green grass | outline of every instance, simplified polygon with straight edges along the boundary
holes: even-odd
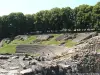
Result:
[[[10,44],[12,45],[13,44],[19,44],[17,45],[22,44],[29,44],[34,40],[36,40],[36,36],[29,36],[29,38],[28,39],[23,41],[18,39],[13,40]]]
[[[36,41],[36,36],[30,36],[27,40],[23,41],[23,44],[28,44],[34,41],[35,39]]]
[[[24,41],[17,39],[13,40],[12,42],[8,44],[5,42],[4,43],[2,48],[0,48],[0,53],[15,53],[16,49],[16,46],[22,44],[29,44],[33,42],[35,39],[36,41],[36,36],[35,35],[33,36],[29,36],[28,39],[24,40]],[[63,42],[65,41],[56,41],[55,39],[63,34],[52,34],[54,37],[49,40],[45,41],[43,41],[42,40],[41,45],[58,45],[62,43]],[[66,44],[66,47],[72,47],[78,43],[71,41],[73,40],[67,40],[65,44]],[[99,49],[99,51],[100,51],[100,50]]]
[[[58,45],[62,43],[63,42],[65,41],[56,41],[55,39],[63,34],[53,34],[54,36],[55,37],[48,41],[42,41],[42,43],[40,44],[47,45]],[[72,47],[76,45],[77,43],[72,41],[71,39],[69,40],[67,40],[65,44],[66,44],[66,47]]]
[[[8,44],[4,42],[3,46],[4,47],[0,48],[0,53],[15,53],[16,49],[16,46],[20,44],[29,44],[34,40],[36,39],[36,36],[29,36],[29,38],[28,39],[23,41],[18,39],[13,40],[12,42]]]
[[[97,52],[100,52],[100,49],[98,49]]]
[[[54,45],[52,44],[57,45],[58,45],[62,42],[60,41],[56,41],[55,39],[63,34],[53,34],[54,37],[47,41],[42,41],[42,43],[40,44],[47,45]]]
[[[5,46],[1,48],[0,49],[0,53],[15,53],[16,49],[16,45],[9,45]]]
[[[76,45],[78,43],[71,41],[73,40],[67,40],[66,43],[66,47],[72,47]]]

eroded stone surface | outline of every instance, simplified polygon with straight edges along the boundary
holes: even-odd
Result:
[[[97,36],[92,38],[88,40],[90,41],[85,42],[82,44],[76,46],[72,48],[70,48],[64,52],[63,52],[59,55],[55,55],[51,57],[50,55],[44,53],[38,56],[35,56],[24,54],[19,53],[21,54],[6,55],[0,55],[0,57],[7,57],[7,59],[3,58],[0,58],[0,75],[68,75],[68,73],[80,73],[84,72],[88,73],[89,71],[91,74],[92,70],[94,73],[99,72],[100,72],[100,67],[99,69],[100,62],[99,64],[100,60],[100,55],[99,55],[93,51],[97,50],[96,49],[99,49],[99,44],[100,46],[99,40],[100,42],[100,36]],[[95,48],[96,44],[98,46]],[[92,43],[92,47],[91,45]]]
[[[56,61],[50,60],[45,60],[39,59],[39,57],[36,58],[38,59],[32,58],[32,60],[28,60],[26,59],[24,60],[22,59],[26,57],[23,55],[18,58],[14,58],[18,56],[14,55],[16,56],[12,55],[14,56],[9,56],[9,59],[0,59],[0,74],[11,75],[21,75],[19,74],[24,75],[29,75],[36,74],[34,75],[38,74],[45,75],[49,75],[50,74],[51,75],[59,73],[61,70],[61,73],[63,73],[63,69],[67,69],[66,70],[70,67],[71,69],[71,66],[66,64],[65,62],[67,61],[63,61],[58,63]],[[29,56],[27,57],[25,58],[27,58],[31,57]],[[48,59],[50,58],[45,58]],[[59,71],[56,71],[57,70]]]

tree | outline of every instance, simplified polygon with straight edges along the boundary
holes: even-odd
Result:
[[[27,28],[25,24],[25,17],[23,13],[19,12],[17,13],[10,13],[8,16],[9,23],[8,21],[9,28],[9,32],[13,35],[24,34],[26,32],[26,28]]]
[[[93,20],[95,20],[94,23],[94,29],[96,30],[100,29],[100,2],[98,2],[93,8],[93,16],[94,16]]]
[[[62,8],[61,10],[61,14],[62,24],[64,29],[67,29],[68,32],[68,29],[73,29],[74,27],[74,23],[73,25],[74,21],[74,15],[73,17],[74,13],[73,10],[69,7],[65,7],[67,8]]]
[[[2,16],[1,21],[2,19],[2,35],[0,36],[5,37],[9,37],[10,35],[8,27],[9,27],[8,22],[8,17],[9,16],[6,15]]]
[[[54,8],[50,10],[50,16],[51,14],[50,19],[51,30],[54,32],[58,31],[56,32],[58,32],[62,29],[61,16],[61,9],[59,8]]]
[[[24,14],[20,12],[14,13],[10,13],[9,15],[5,15],[1,17],[0,18],[0,33],[1,37],[7,37],[23,34],[34,32],[36,33],[37,31],[42,33],[53,32],[68,31],[68,30],[73,31],[74,31],[74,29],[78,30],[79,31],[96,30],[100,30],[100,2],[99,2],[94,6],[86,5],[84,4],[77,7],[73,9],[72,9],[69,7],[61,8],[57,8],[57,7],[50,10],[44,10],[40,11],[35,14],[31,15],[30,14],[26,15],[24,15]]]
[[[2,31],[2,17],[0,17],[0,33],[1,37],[3,32]]]
[[[35,27],[36,31],[38,31],[42,32],[43,30],[43,22],[42,17],[43,19],[43,12],[45,11],[41,11],[39,12],[34,15],[35,23]]]
[[[28,33],[32,32],[36,29],[33,28],[35,28],[34,23],[34,16],[29,14],[27,15],[25,15],[25,19],[26,31],[24,32]]]
[[[77,29],[81,29],[82,32],[85,28],[87,32],[88,27],[89,28],[91,28],[92,23],[91,25],[92,21],[91,19],[92,13],[92,8],[94,7],[87,5],[80,5],[80,6],[75,8],[74,10],[75,14],[75,22],[76,20],[75,25]]]

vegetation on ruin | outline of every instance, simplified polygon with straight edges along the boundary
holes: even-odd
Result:
[[[99,31],[100,29],[100,2],[97,3],[97,4],[93,6],[87,5],[84,4],[77,7],[73,9],[69,8],[71,7],[59,8],[54,8],[50,10],[43,10],[35,14],[31,14],[25,15],[24,14],[20,12],[16,13],[10,13],[9,15],[5,15],[0,17],[0,35],[1,41],[4,38],[8,38],[8,37],[12,38],[18,35],[27,35],[41,33],[53,33],[70,32],[74,32],[81,31],[79,32],[90,31]],[[10,44],[4,43],[2,48],[0,48],[0,53],[4,53],[9,52],[14,53],[16,45],[23,44],[32,44],[33,41],[36,40],[36,36],[35,35],[33,36],[29,36],[28,39],[23,41],[24,40],[15,39],[10,41],[12,42],[8,43]],[[41,44],[46,45],[58,45],[65,41],[57,41],[54,39],[62,34],[54,34],[54,38],[51,39],[46,41],[41,41]],[[67,40],[65,43],[66,46],[68,47],[72,47],[78,43],[71,41],[73,40]]]

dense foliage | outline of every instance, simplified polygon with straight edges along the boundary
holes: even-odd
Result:
[[[58,32],[65,31],[63,32],[72,31],[87,31],[96,30],[100,30],[100,2],[99,2],[94,6],[84,5],[80,5],[80,6],[73,9],[69,8],[71,7],[59,8],[54,8],[50,10],[46,10],[38,12],[35,14],[30,15],[29,13],[29,15],[25,15],[22,13],[21,12],[17,13],[10,13],[9,15],[5,15],[1,17],[0,18],[0,35],[1,39],[3,37],[9,37],[17,35],[38,32],[44,33],[51,32]]]

